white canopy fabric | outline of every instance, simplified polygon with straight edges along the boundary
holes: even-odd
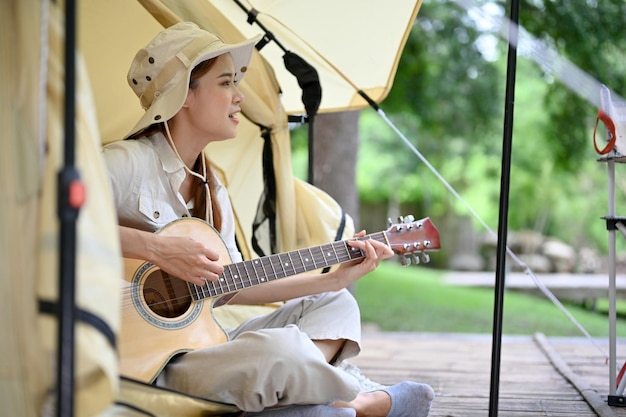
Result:
[[[421,0],[394,0],[390,1],[368,0],[345,1],[327,0],[238,0],[245,9],[257,11],[256,19],[275,36],[284,48],[301,56],[318,71],[322,87],[322,100],[319,112],[331,112],[360,109],[369,105],[357,92],[361,90],[379,104],[390,91],[401,53],[421,4]],[[300,89],[294,76],[286,70],[282,62],[284,51],[271,41],[261,52],[272,66],[282,90],[282,103],[289,114],[304,114]],[[263,32],[259,25],[247,23],[246,12],[233,0],[209,0],[246,38]]]

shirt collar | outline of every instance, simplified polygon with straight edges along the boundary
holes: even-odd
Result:
[[[184,170],[183,162],[178,157],[170,145],[165,136],[162,132],[158,132],[150,137],[151,140],[162,164],[164,170],[170,174],[180,170]]]

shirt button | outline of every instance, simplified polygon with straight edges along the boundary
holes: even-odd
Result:
[[[160,216],[160,212],[158,211],[154,211],[153,215],[155,219],[158,219]]]

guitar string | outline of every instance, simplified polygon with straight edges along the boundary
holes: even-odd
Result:
[[[191,284],[188,287],[188,292],[177,297],[169,298],[161,302],[148,304],[149,306],[156,307],[160,304],[165,304],[190,298],[193,298],[193,289],[195,288],[204,295],[208,296],[202,297],[199,301],[224,295],[244,289],[253,286],[258,285],[278,279],[299,274],[300,273],[309,272],[314,269],[306,269],[306,265],[302,265],[302,267],[297,269],[293,266],[294,274],[289,273],[281,266],[282,273],[273,268],[273,273],[265,275],[265,281],[257,277],[247,277],[250,285],[236,284],[237,278],[231,278],[232,285],[222,284],[218,281],[217,282],[209,281],[208,286],[202,286]],[[145,286],[145,280],[141,284],[128,286],[123,289],[123,293],[132,294],[138,291],[142,293]],[[333,263],[342,263],[359,258],[363,257],[362,253],[355,257],[351,256],[348,252],[343,258],[337,257],[337,262]],[[328,258],[322,253],[312,262],[317,264],[326,265]],[[268,265],[276,266],[277,265],[268,259],[264,259]],[[132,305],[133,301],[130,299],[125,302]],[[224,274],[221,274],[220,279],[224,279]],[[242,262],[242,264],[250,263],[251,261]],[[233,289],[229,288],[231,285]],[[232,266],[233,264],[227,266]]]
[[[363,252],[359,250],[359,255],[354,257],[350,255],[347,242],[354,239],[349,239],[343,241],[335,242],[315,247],[301,249],[290,252],[257,258],[239,263],[244,265],[249,264],[255,261],[260,262],[262,266],[264,261],[274,268],[275,264],[270,260],[277,259],[280,261],[281,254],[285,256],[307,250],[310,252],[316,249],[320,251],[326,247],[330,247],[335,255],[336,262],[328,264],[328,258],[322,251],[316,258],[311,252],[313,264],[316,265],[316,260],[322,265],[327,266],[346,262],[364,257]],[[234,289],[224,291],[224,285],[218,281],[224,278],[224,274],[221,274],[217,282],[209,281],[208,285],[214,286],[213,290],[217,292],[219,287],[219,293],[213,294],[211,289],[206,284],[202,286],[191,284],[187,285],[188,293],[159,302],[155,303],[145,304],[150,307],[156,307],[181,300],[201,301],[221,296],[239,291],[252,286],[263,284],[258,278],[254,279],[247,277],[252,285],[239,287],[233,283]],[[127,295],[144,292],[145,284],[145,280],[140,284],[131,284],[126,281],[127,285],[122,290],[122,295]],[[288,274],[284,271],[284,275],[276,273],[276,271],[272,274],[265,274],[267,282],[301,273],[308,272],[320,268],[308,269],[302,264],[303,271],[293,274]],[[359,239],[374,239],[384,244],[388,244],[387,240],[385,236],[385,232],[378,232]],[[335,248],[335,244],[343,244],[346,248],[346,259],[341,259],[336,255]],[[192,292],[194,288],[203,295],[210,294],[197,300],[194,300]],[[135,304],[131,297],[123,299],[122,306],[126,306]],[[230,264],[225,267],[233,266],[238,264]],[[284,270],[282,263],[280,267]],[[296,271],[295,267],[292,268]],[[171,277],[175,279],[179,278]]]

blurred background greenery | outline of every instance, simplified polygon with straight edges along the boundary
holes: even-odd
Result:
[[[451,0],[424,0],[403,52],[391,92],[380,106],[388,117],[492,231],[497,230],[498,223],[508,45],[494,31]],[[367,108],[359,113],[358,141],[350,142],[358,156],[355,172],[359,209],[352,213],[358,227],[373,231],[384,229],[387,214],[414,214],[416,218],[430,216],[441,231],[442,249],[428,266],[402,268],[391,260],[355,285],[354,292],[362,307],[363,319],[385,330],[486,333],[492,332],[493,290],[445,285],[442,277],[459,248],[484,235],[485,227],[433,174],[376,112]],[[606,163],[599,163],[592,141],[597,108],[558,80],[553,73],[520,53],[517,59],[508,225],[510,232],[528,230],[559,239],[577,250],[587,246],[605,257],[608,249],[606,223],[600,218],[607,214],[608,190]],[[626,3],[622,0],[525,0],[520,3],[520,26],[594,78],[622,96],[626,96]],[[503,333],[526,334],[541,331],[548,335],[581,336],[581,332],[548,299],[510,292],[506,293]],[[567,304],[567,308],[593,336],[608,336],[608,322],[605,311],[591,311],[583,306]],[[294,173],[306,180],[308,151],[307,127],[297,128],[292,132]],[[626,166],[617,165],[616,170],[616,214],[626,214]],[[508,2],[476,0],[486,12],[508,17]],[[477,238],[465,239],[454,230],[460,227],[470,228]],[[626,239],[617,238],[617,253],[623,257]],[[602,128],[596,138],[602,147],[607,138]],[[619,320],[618,334],[626,334],[626,324]],[[343,193],[332,194],[345,208]],[[598,300],[597,305],[606,311],[606,300]],[[330,138],[340,144],[342,138]]]
[[[424,0],[402,55],[391,93],[380,106],[398,128],[487,224],[493,230],[497,230],[500,189],[507,43],[451,1]],[[606,224],[600,217],[607,214],[607,165],[598,161],[593,146],[593,132],[597,108],[566,87],[547,70],[520,54],[517,63],[514,127],[511,168],[509,230],[531,230],[561,239],[575,247],[590,246],[604,254],[607,250]],[[407,209],[417,218],[429,216],[444,230],[449,222],[470,222],[477,233],[484,232],[483,227],[470,217],[467,210],[409,149],[376,112],[366,108],[360,112],[358,161],[356,175],[360,207],[360,226],[372,231],[384,228],[384,218],[370,218],[375,205]],[[536,38],[556,48],[561,55],[622,96],[626,94],[626,25],[622,24],[626,11],[624,0],[577,1],[528,0],[521,2],[519,23]],[[307,166],[307,128],[300,128],[293,131],[293,156],[295,175],[305,179]],[[626,212],[626,177],[617,165],[617,209]],[[489,11],[508,16],[507,3],[500,1],[476,1]],[[453,244],[454,236],[442,236],[442,257],[455,256],[445,250]],[[625,249],[624,239],[618,239],[618,251]],[[598,135],[598,142],[606,141],[603,129]],[[434,264],[446,267],[435,255]]]

